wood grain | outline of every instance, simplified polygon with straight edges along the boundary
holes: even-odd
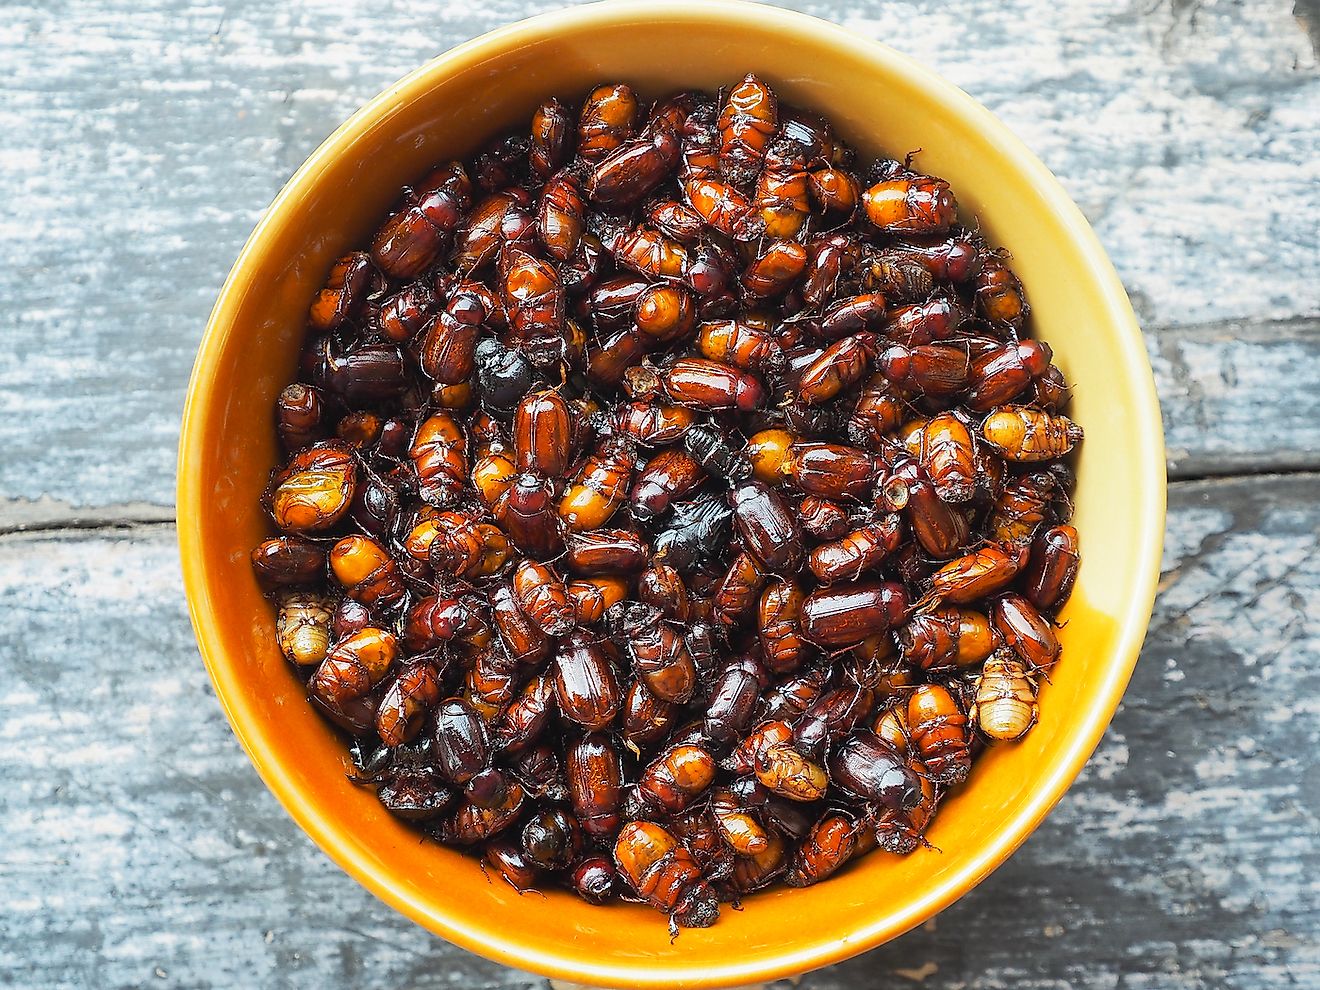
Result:
[[[77,3],[8,3],[0,30],[0,184],[6,204],[0,226],[0,299],[4,304],[0,382],[0,526],[59,521],[80,511],[130,502],[169,507],[180,409],[196,344],[223,276],[261,212],[300,161],[354,109],[404,72],[453,44],[551,5],[503,0],[477,5],[301,3],[84,0]],[[1310,39],[1287,1],[1060,4],[1044,0],[958,0],[952,3],[830,0],[793,5],[895,46],[934,66],[1002,116],[1054,170],[1097,228],[1155,341],[1158,365],[1169,328],[1209,325],[1230,336],[1240,320],[1287,321],[1320,315],[1320,254],[1315,217],[1320,214],[1320,73]],[[1206,463],[1270,464],[1276,452],[1253,430],[1233,426],[1216,384],[1230,375],[1285,359],[1294,373],[1259,377],[1250,397],[1260,419],[1314,402],[1320,355],[1314,322],[1285,322],[1294,344],[1286,353],[1264,339],[1278,323],[1265,322],[1264,335],[1182,360],[1173,345],[1160,380],[1177,454],[1173,467],[1201,473]],[[1313,416],[1278,462],[1288,467],[1320,447]],[[49,514],[23,503],[46,498]]]
[[[7,894],[0,916],[0,981],[39,990],[64,986],[526,987],[539,981],[495,966],[432,937],[385,907],[330,863],[282,812],[243,756],[214,700],[193,643],[178,585],[173,528],[160,524],[117,533],[14,534],[0,541],[0,739],[11,759],[0,761],[0,868]],[[1314,475],[1258,480],[1227,479],[1173,485],[1162,593],[1140,665],[1110,732],[1078,783],[1024,848],[978,889],[919,931],[857,959],[806,977],[809,990],[894,986],[1107,990],[1116,987],[1288,987],[1320,985],[1320,949],[1313,937],[1320,910],[1320,773],[1313,757],[1320,743],[1320,513]]]

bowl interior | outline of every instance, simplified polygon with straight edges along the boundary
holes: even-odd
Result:
[[[915,926],[975,884],[1017,846],[1062,794],[1099,738],[1126,683],[1149,613],[1164,516],[1160,424],[1148,366],[1127,301],[1088,227],[1048,173],[984,109],[902,57],[807,17],[752,5],[619,5],[548,14],[457,49],[400,83],[337,132],[282,192],[237,264],[216,310],[195,371],[181,452],[180,528],[187,585],[201,647],[233,724],[265,779],[299,822],[338,862],[392,904],[452,941],[520,967],[599,984],[687,986],[742,982],[802,971],[842,958]],[[730,84],[750,69],[772,82],[784,100],[826,114],[864,156],[922,150],[919,165],[950,180],[967,218],[976,217],[990,241],[1010,250],[1034,308],[1034,332],[1048,341],[1076,391],[1072,414],[1088,431],[1080,460],[1076,519],[1085,558],[1061,635],[1066,656],[1042,696],[1043,720],[1022,744],[998,747],[981,760],[968,785],[943,807],[928,838],[939,849],[901,858],[872,854],[817,888],[759,893],[708,930],[686,931],[672,945],[660,916],[639,906],[592,908],[559,891],[522,895],[485,877],[474,860],[420,839],[345,778],[344,744],[309,706],[274,645],[272,614],[248,570],[248,552],[268,531],[257,500],[277,455],[271,425],[272,400],[293,375],[308,303],[337,254],[364,244],[401,187],[441,160],[465,156],[501,129],[523,125],[538,102],[552,93],[573,101],[600,80],[626,79],[647,96]]]

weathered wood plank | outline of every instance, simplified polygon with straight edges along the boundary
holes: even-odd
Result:
[[[539,981],[489,964],[427,935],[376,901],[315,850],[265,791],[225,724],[198,659],[179,592],[173,529],[160,524],[124,532],[20,534],[0,538],[0,740],[10,758],[0,763],[0,868],[7,890],[0,916],[0,983],[29,987],[116,986],[529,987]],[[1174,484],[1162,592],[1142,661],[1111,730],[1081,780],[1037,834],[998,873],[930,925],[855,961],[808,976],[802,986],[815,990],[892,986],[1105,990],[1116,988],[1284,987],[1320,985],[1320,947],[1313,938],[1320,911],[1320,775],[1313,757],[1320,740],[1320,478],[1298,476]]]
[[[1238,321],[1162,330],[1146,336],[1161,401],[1170,476],[1176,478],[1276,470],[1320,469],[1320,320],[1299,320],[1266,323]]]
[[[170,506],[178,415],[189,367],[212,299],[240,244],[281,183],[335,125],[390,81],[441,49],[553,4],[502,0],[427,13],[410,4],[216,2],[92,0],[79,3],[8,3],[0,30],[1,183],[6,209],[0,223],[0,327],[0,500],[56,499],[55,515],[131,501]],[[1292,18],[1289,0],[1207,3],[1072,5],[1040,0],[877,3],[813,0],[796,5],[905,50],[939,69],[1002,115],[1052,167],[1095,223],[1149,327],[1240,318],[1288,319],[1320,313],[1320,260],[1314,218],[1320,210],[1320,73],[1304,27]],[[1205,454],[1270,463],[1273,452],[1233,433]],[[1245,347],[1201,366],[1212,379],[1222,365],[1250,366],[1255,351]],[[0,526],[32,509],[0,503]],[[1281,375],[1279,407],[1301,397]],[[1316,348],[1303,341],[1301,355],[1315,368]],[[1207,400],[1208,419],[1223,421]]]

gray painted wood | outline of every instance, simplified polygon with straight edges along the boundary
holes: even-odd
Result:
[[[193,353],[218,286],[252,225],[294,167],[352,110],[418,62],[469,37],[552,5],[506,0],[475,4],[136,0],[9,0],[0,24],[0,470],[0,826],[0,984],[27,987],[530,987],[544,984],[446,945],[391,912],[338,870],[287,819],[244,758],[212,696],[185,617],[171,520],[178,414]],[[1163,584],[1142,662],[1107,738],[1069,796],[1017,855],[976,891],[919,931],[858,959],[804,978],[805,988],[1249,988],[1320,986],[1320,703],[1320,243],[1320,7],[1315,0],[1168,1],[1062,5],[1051,0],[805,0],[794,5],[917,55],[989,105],[1051,166],[1097,228],[1143,318],[1164,409],[1171,472],[1174,484]]]
[[[306,155],[360,104],[427,57],[491,28],[553,5],[506,0],[477,4],[374,4],[93,0],[11,2],[0,26],[0,188],[6,193],[0,243],[0,450],[0,525],[26,519],[61,521],[79,510],[133,502],[170,506],[178,416],[195,347],[223,276],[263,208]],[[1061,4],[1048,0],[909,0],[815,0],[794,5],[890,43],[931,64],[999,113],[1054,170],[1097,227],[1160,354],[1172,350],[1160,379],[1181,456],[1173,465],[1200,474],[1206,462],[1268,464],[1276,449],[1228,418],[1216,389],[1222,378],[1283,359],[1298,371],[1259,379],[1250,396],[1263,420],[1314,401],[1320,351],[1314,323],[1284,324],[1295,345],[1286,353],[1270,344],[1273,323],[1233,350],[1180,357],[1163,329],[1210,324],[1210,333],[1236,334],[1237,320],[1284,321],[1320,315],[1320,258],[1315,217],[1320,214],[1320,75],[1313,43],[1287,1]],[[1320,428],[1312,415],[1283,461],[1320,449]],[[52,498],[45,514],[22,502]],[[1199,407],[1177,405],[1191,391]]]
[[[178,584],[173,527],[160,525],[107,533],[57,532],[0,538],[0,736],[8,758],[0,763],[0,871],[7,891],[0,913],[0,983],[35,988],[132,986],[523,987],[537,983],[438,941],[377,901],[317,851],[268,794],[230,733],[197,657]],[[1081,780],[1024,848],[977,890],[922,929],[867,955],[805,978],[809,990],[894,986],[1107,990],[1116,987],[1261,989],[1319,985],[1320,774],[1313,756],[1320,744],[1320,512],[1314,476],[1180,483],[1173,486],[1161,600],[1128,696]]]

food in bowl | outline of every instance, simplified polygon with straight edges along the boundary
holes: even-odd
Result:
[[[1022,738],[1037,720],[1037,682],[1060,658],[1052,616],[1068,597],[1079,557],[1065,459],[1082,433],[1063,413],[1069,390],[1045,343],[1026,337],[1026,296],[1007,260],[958,222],[953,190],[909,161],[872,162],[863,173],[827,122],[787,106],[752,74],[724,94],[682,93],[649,109],[625,83],[596,87],[575,114],[555,99],[537,109],[528,134],[500,138],[468,164],[442,164],[406,195],[366,250],[341,257],[311,305],[301,378],[280,393],[275,420],[288,460],[272,476],[264,504],[279,533],[253,551],[253,568],[277,601],[279,647],[306,679],[310,701],[353,737],[354,780],[375,787],[384,806],[440,841],[473,849],[518,890],[558,881],[592,902],[640,898],[687,927],[713,924],[719,905],[780,879],[798,887],[822,881],[864,851],[913,852],[946,792],[966,779],[981,745]]]

